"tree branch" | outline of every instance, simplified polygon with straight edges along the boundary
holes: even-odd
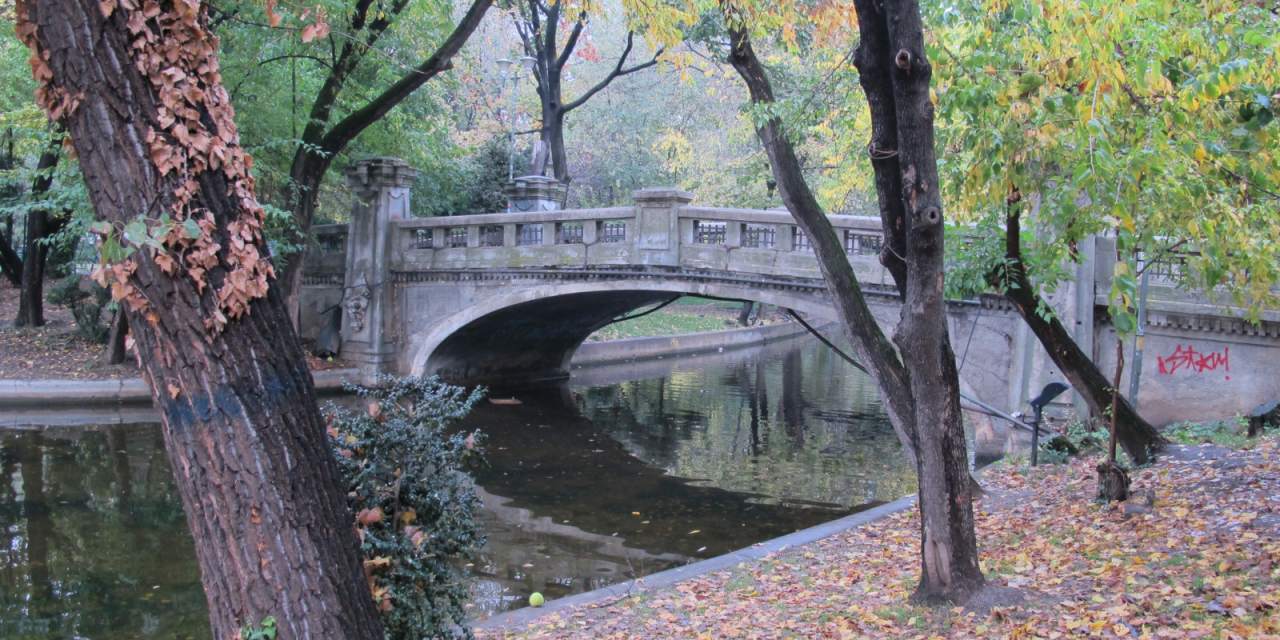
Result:
[[[901,184],[901,169],[898,157],[897,119],[890,72],[886,61],[893,59],[889,52],[889,36],[884,19],[859,19],[860,41],[854,56],[854,66],[858,69],[860,83],[865,93],[871,114],[871,136],[867,149],[874,172],[878,204],[885,240],[881,248],[880,261],[890,272],[901,297],[906,296],[906,217]],[[881,9],[877,0],[854,0],[859,16],[878,16]]]
[[[473,33],[492,4],[492,0],[474,0],[471,6],[450,35],[430,57],[360,109],[350,114],[334,125],[321,141],[321,146],[331,153],[338,153],[355,137],[371,124],[375,122],[437,74],[451,68],[453,58]]]
[[[274,56],[257,62],[258,65],[264,65],[278,61],[292,59],[298,59],[314,61],[318,64],[332,70],[332,64],[329,62],[317,56],[302,54],[281,54],[283,55]]]
[[[578,98],[562,107],[562,112],[566,113],[581,106],[596,94],[605,88],[615,79],[656,65],[665,49],[659,49],[649,61],[628,68],[624,66],[634,46],[634,32],[628,32],[626,44],[614,68],[608,75]]]
[[[561,53],[555,61],[556,70],[561,70],[567,63],[586,24],[587,16],[585,12],[581,12],[571,32]]]
[[[792,216],[808,237],[842,322],[845,335],[850,339],[856,356],[872,370],[891,422],[911,460],[915,462],[917,436],[914,429],[915,419],[908,373],[893,346],[880,329],[862,294],[860,285],[833,226],[807,184],[793,146],[784,133],[780,118],[773,117],[757,125],[757,133],[766,152],[781,196]],[[764,67],[754,52],[747,31],[730,26],[731,47],[729,61],[747,85],[752,103],[759,105],[775,103],[775,97]]]

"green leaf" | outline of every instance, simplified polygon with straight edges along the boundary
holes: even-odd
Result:
[[[187,239],[194,240],[199,238],[202,236],[203,232],[198,223],[193,219],[187,217],[182,223],[183,236]]]

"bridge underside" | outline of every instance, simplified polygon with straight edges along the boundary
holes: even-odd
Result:
[[[436,373],[448,381],[461,384],[487,384],[552,380],[568,377],[568,363],[577,347],[592,333],[632,310],[679,296],[675,293],[648,291],[613,291],[562,295],[515,304],[474,320],[450,335],[432,352],[425,366],[426,371]]]

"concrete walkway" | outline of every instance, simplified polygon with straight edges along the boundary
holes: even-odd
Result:
[[[88,405],[151,404],[150,389],[140,377],[110,380],[71,380],[59,379],[15,380],[0,380],[0,407],[80,407]],[[328,392],[339,390],[346,381],[355,379],[358,370],[351,368],[311,372],[317,391]]]

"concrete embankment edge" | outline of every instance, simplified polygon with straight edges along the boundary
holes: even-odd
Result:
[[[475,624],[476,629],[498,629],[523,627],[542,617],[602,601],[669,587],[679,582],[714,572],[729,569],[741,563],[755,561],[775,553],[814,542],[879,520],[912,507],[917,497],[911,495],[898,500],[819,525],[766,541],[723,555],[660,572],[641,578],[554,600],[539,608],[528,607],[496,615]]]
[[[748,347],[795,336],[805,332],[796,322],[674,336],[636,338],[584,344],[574,356],[573,366],[588,366],[651,359]],[[71,407],[134,404],[150,404],[150,391],[141,377],[109,380],[68,380],[62,379],[0,380],[0,407]],[[346,381],[358,379],[356,369],[344,368],[312,372],[317,390],[325,393],[339,390]]]
[[[669,357],[748,347],[807,333],[799,323],[786,322],[770,325],[681,335],[631,338],[582,344],[573,356],[572,365],[576,367]]]
[[[150,404],[151,400],[150,390],[140,377],[114,380],[0,380],[0,407],[57,407],[95,405]],[[357,373],[355,369],[346,368],[312,372],[316,390],[323,392],[336,391],[349,379],[355,379]]]

